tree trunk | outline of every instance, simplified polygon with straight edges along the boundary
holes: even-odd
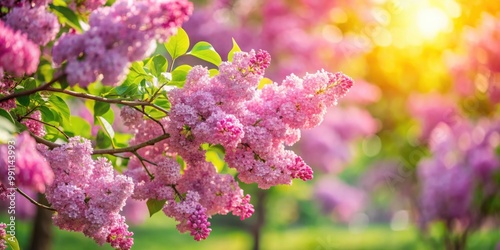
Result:
[[[261,233],[263,227],[265,223],[265,203],[267,195],[268,194],[266,190],[257,189],[257,200],[255,209],[256,221],[254,225],[253,224],[252,232],[254,245],[253,246],[253,250],[260,250]]]
[[[34,224],[32,229],[30,250],[48,250],[52,249],[53,232],[52,229],[52,214],[53,212],[43,208],[37,206],[36,216],[34,220]],[[38,194],[38,201],[42,204],[48,205],[48,202],[43,194]]]

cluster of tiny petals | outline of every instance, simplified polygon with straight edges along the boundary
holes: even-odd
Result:
[[[5,242],[4,238],[6,235],[6,231],[7,225],[4,223],[0,223],[0,250],[3,250],[7,248],[6,241]]]
[[[122,224],[126,227],[118,227],[111,230],[110,233],[107,238],[107,242],[110,243],[113,248],[118,249],[131,249],[132,246],[134,241],[132,237],[133,233],[128,231],[126,225],[127,224]]]
[[[219,75],[210,78],[207,71],[196,67],[188,74],[187,83],[184,88],[171,91],[169,96],[172,104],[171,125],[168,129],[172,137],[171,150],[185,158],[192,157],[185,151],[198,148],[201,143],[220,144],[226,149],[226,161],[230,167],[236,168],[240,173],[239,178],[245,182],[257,182],[262,189],[279,184],[289,184],[293,178],[308,180],[312,178],[312,170],[294,152],[285,150],[283,145],[293,145],[300,137],[300,129],[317,126],[322,120],[327,108],[336,104],[338,99],[344,96],[353,84],[353,80],[341,73],[332,73],[321,70],[314,74],[307,74],[303,79],[293,75],[289,76],[280,84],[268,84],[261,90],[257,90],[258,84],[270,62],[270,58],[267,52],[261,50],[256,51],[234,53],[233,62],[225,62],[221,64]],[[210,97],[201,102],[196,99],[190,99],[191,96],[201,96]],[[212,106],[208,110],[205,106]]]
[[[166,41],[188,17],[192,11],[192,4],[186,0],[147,0],[139,1],[119,0],[110,7],[102,7],[92,12],[89,19],[90,29],[82,34],[70,34],[62,36],[56,43],[53,49],[53,61],[57,66],[67,61],[65,71],[68,75],[68,82],[72,85],[79,84],[86,87],[89,83],[96,81],[102,74],[102,83],[110,85],[115,84],[123,80],[127,73],[129,64],[134,61],[141,60],[153,52],[156,45],[155,40]]]
[[[56,16],[53,14],[47,11],[45,7],[38,7],[34,8],[24,7],[14,8],[5,16],[5,23],[15,30],[19,31],[27,35],[28,39],[39,45],[45,45],[54,39],[59,31],[60,27]]]
[[[195,66],[188,74],[183,88],[171,90],[168,94],[171,105],[168,119],[162,122],[163,127],[170,136],[164,144],[154,145],[139,152],[142,157],[158,164],[145,163],[150,173],[154,178],[146,174],[140,161],[135,157],[131,158],[126,174],[134,179],[135,187],[133,199],[150,199],[167,200],[162,212],[180,222],[177,227],[180,232],[189,232],[197,240],[205,239],[210,232],[207,217],[216,214],[226,214],[231,213],[243,220],[251,216],[254,211],[249,195],[245,195],[232,175],[218,173],[212,163],[205,161],[205,152],[199,148],[203,145],[219,145],[225,149],[225,160],[229,167],[234,168],[239,172],[238,178],[245,183],[257,183],[260,188],[268,188],[275,185],[291,183],[292,179],[310,180],[313,176],[312,169],[298,156],[292,151],[285,149],[285,145],[293,145],[300,137],[300,129],[312,127],[319,123],[327,107],[335,104],[337,100],[343,96],[352,85],[352,80],[341,73],[333,74],[323,71],[308,75],[303,79],[292,75],[280,84],[272,83],[259,90],[259,84],[270,62],[270,54],[261,50],[252,52],[235,52],[232,62],[223,62],[220,66],[218,75],[211,77],[207,69],[201,66]],[[144,141],[156,134],[162,134],[162,130],[157,124],[153,127],[145,126],[144,122],[135,128],[135,137],[131,144]],[[179,164],[175,161],[176,157],[181,157],[185,164],[181,173]],[[167,155],[165,162],[157,155]]]
[[[36,71],[39,63],[40,51],[38,46],[27,38],[26,34],[14,30],[7,25],[0,19],[0,72],[5,71],[13,74],[16,76],[21,76],[25,74],[31,74]]]
[[[45,6],[53,1],[51,0],[0,0],[0,7],[14,8],[15,7],[38,7]]]
[[[134,188],[132,179],[115,172],[110,162],[105,158],[92,159],[92,147],[89,140],[78,137],[73,137],[65,144],[52,150],[45,149],[45,155],[56,175],[53,183],[48,187],[46,195],[48,201],[57,212],[53,218],[54,224],[62,229],[82,232],[87,236],[93,239],[101,245],[107,242],[117,249],[130,249],[133,243],[132,233],[128,232],[128,227],[125,223],[125,218],[119,214],[128,198],[132,195]]]
[[[106,3],[106,0],[86,0],[82,1],[77,0],[73,1],[69,4],[69,6],[70,8],[81,13],[89,12],[94,10],[102,6]]]
[[[453,125],[442,123],[438,124],[432,131],[430,139],[430,148],[433,156],[420,161],[418,168],[421,184],[421,195],[420,200],[422,208],[422,222],[426,223],[436,220],[442,220],[446,221],[470,219],[475,210],[473,203],[475,186],[479,186],[486,197],[497,192],[497,185],[493,183],[491,176],[494,176],[500,172],[500,159],[495,152],[499,145],[498,136],[500,130],[499,121],[481,120],[475,124],[465,121],[459,121]]]
[[[195,237],[193,238],[198,241],[199,241],[208,237],[211,231],[210,224],[210,222],[208,222],[208,217],[206,214],[206,208],[202,207],[201,205],[197,205],[194,212],[189,216],[187,223],[191,233],[190,234]]]
[[[8,95],[12,93],[15,85],[15,82],[12,80],[5,78],[2,80],[0,80],[0,95],[4,95],[4,96]],[[0,102],[0,108],[7,110],[7,111],[16,107],[16,104],[15,99],[11,99],[6,101]]]
[[[128,106],[124,106],[120,111],[120,115],[125,125],[130,128],[134,128],[138,126],[141,122],[143,117],[142,113]]]
[[[41,123],[42,119],[41,114],[41,112],[37,110],[32,113],[27,119],[23,119],[22,123],[27,126],[29,131],[35,135],[41,137],[45,136],[46,132],[43,123]]]

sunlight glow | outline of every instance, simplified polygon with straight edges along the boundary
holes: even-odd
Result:
[[[446,13],[440,9],[432,7],[434,8],[427,8],[420,10],[417,14],[417,26],[420,33],[426,38],[433,38],[437,36],[440,32],[446,30],[450,24],[450,21]]]

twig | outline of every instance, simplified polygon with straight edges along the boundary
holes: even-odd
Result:
[[[58,211],[53,208],[49,207],[38,202],[32,198],[30,197],[25,193],[17,187],[16,186],[16,191],[18,192],[32,203],[35,205],[48,210],[53,211]]]
[[[63,89],[59,89],[50,87],[45,90],[49,91],[63,93],[72,96],[87,99],[89,99],[101,102],[109,103],[120,104],[132,107],[139,106],[150,106],[154,108],[159,110],[167,115],[169,114],[169,112],[163,108],[155,104],[145,101],[134,101],[118,99],[111,99],[88,94],[86,93],[82,93]]]
[[[162,135],[142,143],[132,146],[123,148],[109,149],[99,149],[94,151],[93,153],[94,155],[99,154],[113,154],[129,152],[132,153],[136,151],[141,148],[148,146],[153,145],[158,142],[161,141],[170,137],[170,134],[162,134]]]
[[[60,80],[64,75],[62,75],[53,79],[49,82],[36,88],[28,90],[15,93],[0,98],[0,103],[8,100],[22,96],[30,95],[37,92],[41,91],[46,90],[52,85],[56,82]]]
[[[61,130],[57,127],[53,125],[36,119],[29,117],[23,117],[22,119],[21,117],[21,121],[23,119],[28,119],[36,121],[41,123],[47,126],[49,126],[57,130],[67,139],[69,139],[69,136],[67,135]]]

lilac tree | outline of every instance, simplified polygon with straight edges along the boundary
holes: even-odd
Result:
[[[257,184],[264,189],[280,184],[291,184],[293,179],[309,180],[313,178],[312,169],[294,152],[285,148],[300,140],[300,129],[314,127],[320,124],[328,107],[334,106],[351,88],[353,81],[343,73],[332,73],[322,70],[300,77],[290,74],[280,84],[264,77],[272,57],[264,50],[241,52],[235,40],[225,62],[208,42],[198,42],[191,47],[188,35],[180,27],[192,13],[192,4],[185,0],[147,0],[135,1],[119,0],[106,7],[104,1],[0,1],[0,117],[1,123],[0,198],[6,199],[15,191],[38,206],[53,211],[53,223],[61,229],[81,232],[99,244],[109,243],[115,249],[130,249],[133,244],[133,235],[120,212],[129,198],[146,202],[151,215],[160,211],[178,221],[179,232],[189,232],[197,241],[207,238],[211,231],[209,219],[212,215],[231,213],[243,219],[250,217],[254,211],[250,198],[239,186],[238,181]],[[0,248],[18,246],[15,238],[0,224]],[[210,68],[177,63],[179,57],[195,57],[211,64]],[[49,204],[41,204],[22,190],[31,189],[44,194]],[[87,119],[74,115],[87,108],[91,114]]]

